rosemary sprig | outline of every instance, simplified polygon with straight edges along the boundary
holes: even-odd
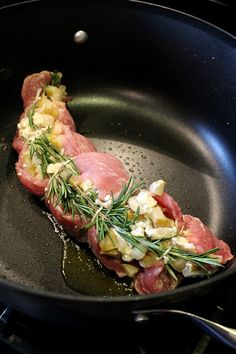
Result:
[[[32,141],[28,142],[30,149],[30,154],[31,160],[35,154],[36,156],[40,162],[41,169],[43,173],[43,177],[47,177],[47,168],[49,164],[54,163],[60,162],[63,163],[70,161],[69,165],[67,162],[67,167],[70,172],[75,175],[78,175],[78,171],[73,162],[70,158],[66,158],[63,154],[61,154],[60,150],[55,147],[48,139],[46,135],[42,134],[37,138],[36,138]]]
[[[134,236],[129,233],[115,227],[116,231],[132,246],[136,247],[144,252],[148,250],[155,253],[160,257],[167,256],[170,262],[175,260],[177,258],[181,258],[191,262],[202,268],[208,272],[204,265],[205,264],[213,266],[219,266],[223,267],[219,262],[218,258],[208,257],[213,254],[219,250],[219,248],[215,248],[211,249],[206,252],[200,254],[190,253],[192,252],[187,253],[186,251],[173,247],[173,246],[169,248],[167,253],[167,249],[162,247],[162,240],[149,240],[142,237]]]
[[[30,128],[33,130],[39,129],[38,128],[35,124],[33,120],[34,112],[35,114],[36,103],[34,103],[31,107],[31,108],[27,115],[29,123]]]
[[[127,184],[123,186],[122,190],[117,198],[112,197],[111,205],[107,208],[97,204],[97,193],[93,190],[85,192],[77,185],[73,181],[73,176],[79,176],[79,172],[74,164],[72,160],[63,155],[56,147],[51,144],[45,135],[43,135],[31,142],[31,157],[35,154],[41,162],[41,168],[45,177],[47,174],[47,168],[50,163],[62,162],[61,169],[50,177],[47,189],[46,197],[52,201],[55,206],[60,205],[64,213],[70,212],[74,218],[77,214],[87,223],[83,229],[88,229],[95,225],[97,232],[99,241],[102,240],[112,227],[117,233],[133,247],[137,248],[144,252],[149,251],[156,253],[160,258],[165,256],[168,261],[166,263],[167,269],[172,277],[174,273],[171,267],[171,262],[177,258],[181,258],[187,261],[190,261],[200,267],[208,274],[209,272],[205,265],[216,266],[222,266],[217,258],[209,257],[220,249],[214,248],[202,254],[197,254],[184,251],[173,246],[168,249],[164,248],[161,240],[152,240],[142,237],[135,236],[131,234],[131,227],[135,222],[140,214],[138,209],[131,219],[128,216],[128,210],[127,203],[130,197],[135,194],[143,185],[135,182],[132,177]]]
[[[60,83],[61,85],[62,74],[59,72],[55,70],[55,71],[51,73],[51,85],[54,86],[59,87]]]
[[[187,252],[177,248],[172,245],[168,248],[163,246],[162,240],[153,240],[143,237],[134,236],[131,232],[132,228],[139,216],[139,208],[130,218],[129,213],[129,209],[127,205],[129,198],[136,194],[144,186],[143,183],[136,183],[132,177],[123,187],[118,197],[111,196],[111,202],[108,208],[104,207],[101,203],[97,203],[98,195],[96,191],[92,190],[85,192],[75,183],[75,179],[79,176],[79,172],[72,159],[66,156],[49,141],[46,133],[42,133],[33,140],[28,141],[31,159],[35,156],[40,163],[43,178],[48,177],[49,181],[45,197],[49,199],[56,206],[60,205],[64,213],[71,213],[73,218],[78,214],[85,222],[84,230],[95,226],[97,233],[99,242],[103,240],[106,235],[112,229],[116,230],[119,236],[123,238],[128,244],[139,249],[144,253],[148,251],[153,252],[160,258],[164,259],[166,268],[170,275],[176,279],[175,272],[172,268],[171,263],[178,257],[195,264],[209,274],[208,266],[222,266],[217,258],[210,257],[211,255],[218,251],[218,247],[201,254],[196,254]],[[28,114],[29,125],[33,131],[39,129],[35,124],[33,118],[36,107],[36,101],[32,106]],[[51,85],[59,87],[62,77],[61,73],[54,71],[52,74]],[[61,164],[59,170],[50,176],[48,173],[48,165],[56,163]]]

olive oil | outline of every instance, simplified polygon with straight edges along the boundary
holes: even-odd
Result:
[[[122,279],[118,279],[110,272],[102,267],[89,248],[87,244],[83,243],[79,245],[64,232],[61,226],[50,213],[44,212],[53,225],[55,231],[61,239],[63,243],[62,268],[62,274],[67,285],[72,289],[77,291],[82,294],[97,296],[105,296],[103,297],[114,296],[130,295],[134,292],[129,285],[128,281],[126,282]]]

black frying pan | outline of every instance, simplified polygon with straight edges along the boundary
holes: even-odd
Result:
[[[0,11],[1,50],[0,55],[0,137],[1,141],[0,176],[0,277],[0,300],[31,316],[57,321],[62,318],[76,321],[82,317],[128,318],[132,310],[177,303],[195,296],[206,294],[225,282],[235,280],[235,261],[229,263],[224,270],[210,278],[185,284],[174,291],[144,296],[134,295],[130,296],[118,293],[112,277],[108,273],[106,278],[113,291],[110,297],[102,280],[95,281],[102,270],[97,270],[95,263],[88,264],[90,256],[85,248],[80,251],[86,262],[79,264],[78,272],[82,267],[86,275],[75,285],[72,273],[66,283],[62,271],[63,243],[45,213],[44,204],[28,193],[18,181],[14,168],[17,157],[11,146],[19,115],[22,111],[20,91],[23,80],[29,73],[57,69],[64,74],[63,80],[69,93],[75,99],[68,104],[79,131],[89,131],[88,137],[94,141],[98,148],[112,153],[121,158],[133,175],[144,179],[147,184],[161,177],[167,181],[167,190],[179,203],[183,212],[197,216],[236,252],[236,224],[235,219],[236,197],[235,181],[236,169],[236,141],[235,137],[236,119],[236,39],[202,21],[168,9],[131,1],[84,1],[62,5],[57,2],[35,1],[27,4],[6,8]],[[86,31],[89,39],[83,44],[76,44],[72,38],[78,30]],[[67,263],[67,272],[72,271]]]

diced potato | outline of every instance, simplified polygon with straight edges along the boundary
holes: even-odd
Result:
[[[171,262],[171,265],[176,271],[181,272],[182,272],[183,268],[184,269],[186,265],[186,260],[185,260],[181,258],[176,258],[175,260]]]
[[[104,238],[100,241],[99,245],[101,249],[100,253],[103,254],[105,253],[106,254],[109,252],[115,253],[116,256],[118,252],[117,246],[117,242],[115,234],[111,230],[108,235],[108,233],[107,233]]]
[[[79,176],[72,176],[69,178],[69,182],[72,186],[76,187],[80,185],[80,180]]]
[[[158,206],[155,207],[148,211],[148,213],[147,213],[149,217],[150,217],[152,221],[154,226],[158,226],[157,225],[159,221],[164,222],[166,222],[167,218],[166,217],[163,213],[160,207]]]
[[[28,173],[35,177],[37,176],[37,180],[38,179],[42,180],[43,178],[40,163],[39,159],[35,156],[31,159],[28,151],[24,154],[23,159],[23,164],[24,168],[26,168]]]
[[[93,182],[91,180],[87,179],[83,181],[80,183],[80,185],[81,189],[85,192],[87,192],[87,191],[92,189],[94,186]]]
[[[183,276],[186,277],[194,277],[203,276],[205,274],[204,271],[204,270],[197,266],[193,263],[189,261],[187,261],[185,266],[182,271]]]
[[[142,260],[139,261],[139,264],[143,267],[145,268],[148,267],[152,266],[157,260],[158,257],[157,254],[148,251],[145,255]]]
[[[129,209],[127,215],[128,213],[128,219],[131,220],[134,218],[134,212],[130,210]]]
[[[62,144],[60,138],[61,137],[56,137],[52,139],[49,138],[49,140],[53,145],[56,149],[60,150],[62,148]]]
[[[43,113],[51,115],[56,118],[57,117],[59,113],[59,109],[57,106],[56,102],[51,101],[47,96],[43,95],[42,96],[38,102],[37,103],[37,110],[41,113]]]
[[[127,276],[132,277],[133,277],[138,273],[140,269],[138,267],[132,266],[134,265],[124,263],[123,265],[122,263],[122,267],[124,271],[127,275]]]
[[[45,91],[46,95],[53,98],[54,100],[59,101],[63,101],[66,95],[66,87],[63,85],[61,85],[58,87],[50,85],[48,85],[45,89]]]
[[[51,115],[47,114],[44,113],[44,114],[36,112],[35,113],[33,118],[34,122],[34,123],[38,128],[47,127],[52,127],[54,125],[55,117]]]
[[[53,127],[51,134],[53,137],[53,135],[56,136],[61,135],[63,131],[63,126],[61,122],[57,121],[56,121]]]

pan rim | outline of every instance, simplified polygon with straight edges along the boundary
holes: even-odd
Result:
[[[227,37],[235,43],[236,37],[235,35],[220,27],[210,22],[199,17],[174,8],[159,4],[152,3],[151,1],[135,0],[101,0],[100,3],[101,5],[106,3],[112,6],[116,4],[130,5],[130,6],[134,4],[139,6],[143,6],[149,8],[155,8],[163,10],[170,14],[180,15],[182,17],[189,20],[194,21],[214,30]],[[0,6],[0,10],[6,10],[20,6],[27,6],[35,3],[49,3],[49,1],[43,0],[29,0],[27,1],[20,1],[14,4],[11,4]],[[97,5],[96,0],[86,0],[86,4],[92,3]],[[50,0],[52,2],[56,0]]]
[[[53,300],[56,299],[71,302],[76,302],[80,301],[85,303],[96,302],[100,303],[131,302],[129,301],[136,302],[142,301],[142,304],[147,302],[151,299],[155,299],[163,303],[162,299],[177,298],[183,294],[194,293],[197,289],[206,287],[211,284],[217,284],[226,279],[233,276],[236,272],[236,268],[234,265],[232,268],[226,270],[219,274],[216,274],[209,279],[197,280],[196,283],[179,287],[173,290],[167,291],[161,293],[145,294],[146,295],[133,294],[132,296],[124,295],[110,296],[112,297],[97,295],[87,295],[79,293],[76,295],[59,293],[47,290],[37,289],[18,283],[8,280],[0,278],[0,288],[8,286],[8,289],[24,293],[27,293],[36,297],[42,297]],[[114,0],[108,4],[112,5],[115,4],[139,4],[146,7],[151,8],[153,7],[162,9],[171,15],[175,14],[189,20],[194,20],[197,24],[201,23],[205,28],[212,29],[223,36],[225,40],[236,47],[236,36],[217,26],[207,21],[197,17],[175,9],[161,5],[149,2],[145,2],[141,0],[125,0],[127,1],[119,0]],[[1,7],[0,10],[9,9],[18,6],[27,6],[30,4],[45,2],[45,0],[31,0],[27,2],[21,2]],[[234,264],[235,260],[233,260]]]

